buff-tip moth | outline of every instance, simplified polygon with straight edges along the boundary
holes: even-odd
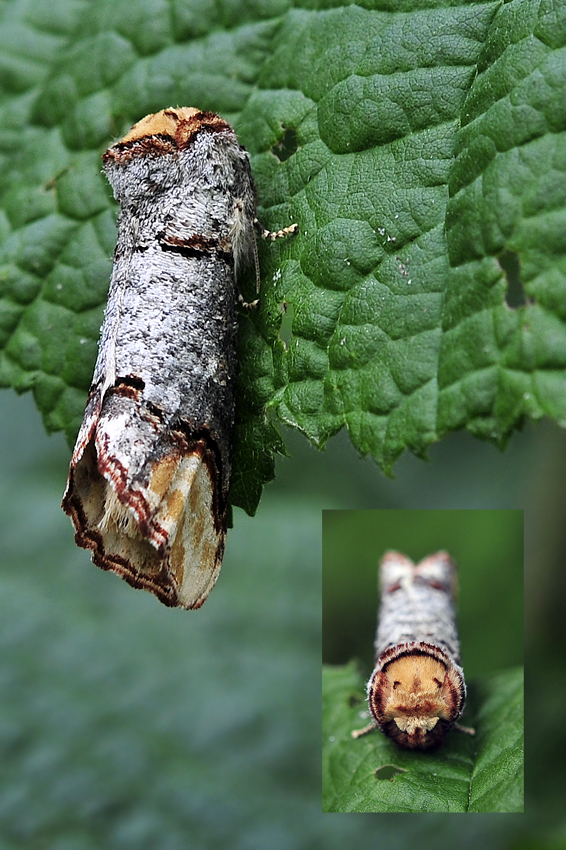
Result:
[[[255,214],[255,190],[248,157],[230,126],[219,115],[190,108],[170,108],[145,117],[103,154],[104,170],[120,206],[114,263],[96,365],[84,416],[72,457],[63,507],[74,523],[76,543],[91,550],[96,565],[115,572],[135,587],[150,590],[166,605],[198,609],[216,582],[224,552],[231,467],[231,447],[235,401],[237,302],[244,303],[236,288],[236,274],[254,259],[259,281],[255,232],[272,239],[297,231],[295,225],[272,234],[259,226]]]
[[[375,667],[367,686],[367,696],[372,722],[363,729],[352,731],[352,737],[357,738],[379,729],[402,747],[423,750],[440,746],[451,727],[474,735],[474,730],[461,726],[456,722],[463,712],[466,696],[466,686],[460,660],[460,649],[456,623],[455,600],[457,592],[457,573],[455,564],[447,553],[442,551],[429,556],[416,565],[406,556],[390,550],[382,558],[379,571],[380,592],[381,596],[375,645],[376,653]]]

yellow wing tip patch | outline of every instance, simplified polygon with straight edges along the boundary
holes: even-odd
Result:
[[[181,120],[187,120],[201,111],[193,107],[182,107],[176,108],[170,107],[155,113],[149,114],[145,116],[136,123],[121,140],[121,143],[126,143],[138,140],[147,137],[155,135],[166,135],[175,138],[177,128]]]
[[[215,583],[221,568],[225,542],[225,516],[218,516],[216,489],[218,484],[214,466],[204,444],[199,442],[193,450],[184,455],[172,453],[153,466],[147,488],[126,487],[112,476],[112,469],[104,477],[90,461],[91,449],[79,458],[70,480],[70,487],[65,509],[70,513],[77,532],[77,543],[93,550],[93,558],[98,565],[121,576],[132,586],[152,591],[165,604],[189,609],[201,607]],[[83,474],[82,465],[88,463],[88,474]],[[85,482],[89,487],[80,487],[77,482]]]

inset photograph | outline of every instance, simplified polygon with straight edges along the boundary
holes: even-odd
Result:
[[[341,511],[323,510],[323,693],[323,812],[523,812],[524,742],[523,683],[523,511],[411,510]]]

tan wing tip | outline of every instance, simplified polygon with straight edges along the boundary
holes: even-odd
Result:
[[[126,143],[150,136],[155,135],[167,135],[174,138],[180,121],[189,119],[201,111],[193,107],[170,107],[155,113],[149,114],[140,119],[121,140],[121,143]]]
[[[75,538],[78,545],[91,550],[94,564],[118,575],[133,587],[150,591],[166,606],[190,609],[200,608],[214,586],[221,568],[225,542],[226,520],[218,502],[217,493],[219,477],[214,454],[205,441],[200,441],[185,455],[170,454],[153,464],[148,485],[143,490],[127,488],[117,475],[113,475],[114,459],[103,454],[101,460],[91,440],[76,466],[72,466],[62,508],[71,516],[76,531]],[[106,469],[109,479],[102,474],[101,468]]]
[[[135,124],[118,144],[125,145],[149,139],[155,136],[167,136],[173,140],[179,149],[186,147],[199,130],[204,129],[214,132],[232,131],[230,126],[219,116],[214,113],[200,110],[193,107],[170,107],[159,112],[147,115]]]

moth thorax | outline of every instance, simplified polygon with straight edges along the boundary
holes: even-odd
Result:
[[[376,670],[370,682],[368,690],[370,710],[381,729],[403,746],[410,748],[426,749],[440,744],[452,723],[459,715],[462,703],[460,682],[456,671],[437,658],[420,652],[402,655]]]

